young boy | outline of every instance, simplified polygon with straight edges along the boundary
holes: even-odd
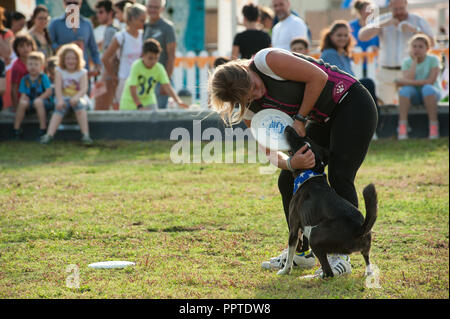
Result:
[[[49,79],[45,73],[43,73],[45,61],[45,57],[43,53],[38,51],[34,51],[27,55],[26,66],[28,74],[21,79],[19,89],[20,97],[16,113],[13,132],[15,140],[20,139],[21,132],[20,127],[27,110],[31,110],[35,109],[38,116],[40,129],[39,130],[39,137],[45,134],[46,130],[46,114],[51,108],[51,104],[49,99],[52,93],[51,84]]]
[[[160,54],[162,50],[158,41],[154,39],[149,39],[144,42],[142,53],[142,57],[133,63],[130,74],[125,84],[124,90],[121,98],[120,105],[121,110],[153,110],[157,109],[157,101],[154,88],[157,83],[161,83],[161,88],[170,95],[181,108],[188,108],[189,106],[183,102],[176,93],[171,85],[167,74],[163,65],[158,62]]]
[[[302,37],[295,37],[290,43],[290,49],[292,52],[299,53],[304,55],[308,55],[309,53],[309,42],[306,38]]]
[[[14,63],[11,69],[11,97],[13,108],[17,108],[20,96],[18,90],[22,77],[28,73],[26,66],[27,57],[29,53],[36,50],[36,45],[34,41],[31,36],[27,34],[23,34],[16,37],[13,43],[13,49],[18,58]]]

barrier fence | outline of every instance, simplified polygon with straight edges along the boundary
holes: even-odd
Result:
[[[218,52],[213,52],[210,56],[207,51],[202,51],[197,55],[193,52],[189,52],[184,56],[179,52],[176,53],[175,65],[172,79],[175,90],[181,93],[182,97],[186,97],[191,104],[196,104],[201,108],[207,108],[208,100],[207,86],[209,73],[213,71],[213,65],[215,60],[218,56]],[[359,47],[355,47],[352,56],[352,68],[357,78],[363,78],[363,69],[364,61],[367,61],[366,77],[375,80],[378,66],[378,52],[370,50],[363,53]],[[444,91],[448,92],[448,72],[449,48],[432,49],[430,53],[445,57],[444,73],[441,76],[441,83]],[[315,58],[320,58],[320,53],[314,52],[310,55]]]

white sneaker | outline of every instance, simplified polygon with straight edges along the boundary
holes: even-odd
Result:
[[[346,255],[336,255],[332,254],[334,255],[328,255],[327,257],[332,270],[335,277],[347,274],[351,274],[351,270],[350,257]],[[323,279],[324,274],[321,266],[315,273],[315,276],[319,276]]]
[[[314,267],[315,263],[315,257],[311,249],[301,253],[295,253],[293,261],[293,267],[306,268],[310,268]],[[287,259],[288,253],[288,249],[285,249],[279,256],[271,258],[270,260],[262,263],[262,268],[271,270],[276,269],[283,269]]]

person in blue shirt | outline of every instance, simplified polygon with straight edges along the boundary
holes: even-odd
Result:
[[[40,129],[39,132],[39,136],[44,135],[47,127],[46,122],[47,116],[47,112],[52,109],[52,105],[49,99],[52,93],[51,84],[49,79],[45,73],[43,73],[45,60],[45,57],[43,53],[39,51],[34,51],[28,55],[26,63],[28,74],[24,76],[21,80],[19,88],[20,98],[17,109],[14,124],[14,128],[13,133],[16,140],[20,139],[21,135],[20,127],[26,112],[31,110],[35,110],[38,116]]]
[[[101,68],[101,61],[97,45],[94,36],[92,24],[89,20],[79,15],[79,27],[71,29],[66,26],[66,18],[72,18],[76,16],[73,12],[68,15],[65,14],[52,20],[49,26],[49,32],[52,43],[52,46],[55,52],[62,45],[70,43],[77,43],[83,51],[86,67],[89,71],[89,56],[91,57],[95,66],[94,69],[95,72],[100,72]],[[69,5],[77,5],[80,10],[83,0],[63,0],[65,8]],[[71,22],[77,22],[72,19]]]
[[[363,52],[366,52],[370,47],[375,48],[378,50],[379,46],[379,39],[377,35],[368,41],[362,41],[358,38],[358,34],[359,30],[367,24],[367,18],[372,14],[371,7],[374,4],[369,0],[356,0],[353,5],[353,11],[359,18],[349,22],[351,28],[351,32],[353,36],[356,41],[356,46],[360,47]],[[365,60],[363,63],[363,76],[367,76],[367,63]]]

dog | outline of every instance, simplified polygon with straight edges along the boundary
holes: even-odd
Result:
[[[300,137],[290,125],[285,128],[285,135],[293,153],[297,151],[307,143],[315,155],[316,166],[309,170],[297,170],[293,172],[296,183],[306,178],[303,184],[296,190],[290,203],[289,212],[289,226],[288,257],[283,269],[278,272],[279,275],[286,275],[290,273],[292,267],[295,250],[303,235],[307,236],[311,248],[321,264],[323,272],[322,278],[335,277],[327,258],[327,254],[349,254],[360,251],[364,258],[366,266],[366,277],[372,273],[372,269],[369,258],[372,236],[371,230],[377,218],[377,194],[374,184],[369,184],[363,189],[363,196],[365,201],[366,217],[352,204],[337,194],[330,186],[324,173],[325,165],[329,152],[306,137]]]

